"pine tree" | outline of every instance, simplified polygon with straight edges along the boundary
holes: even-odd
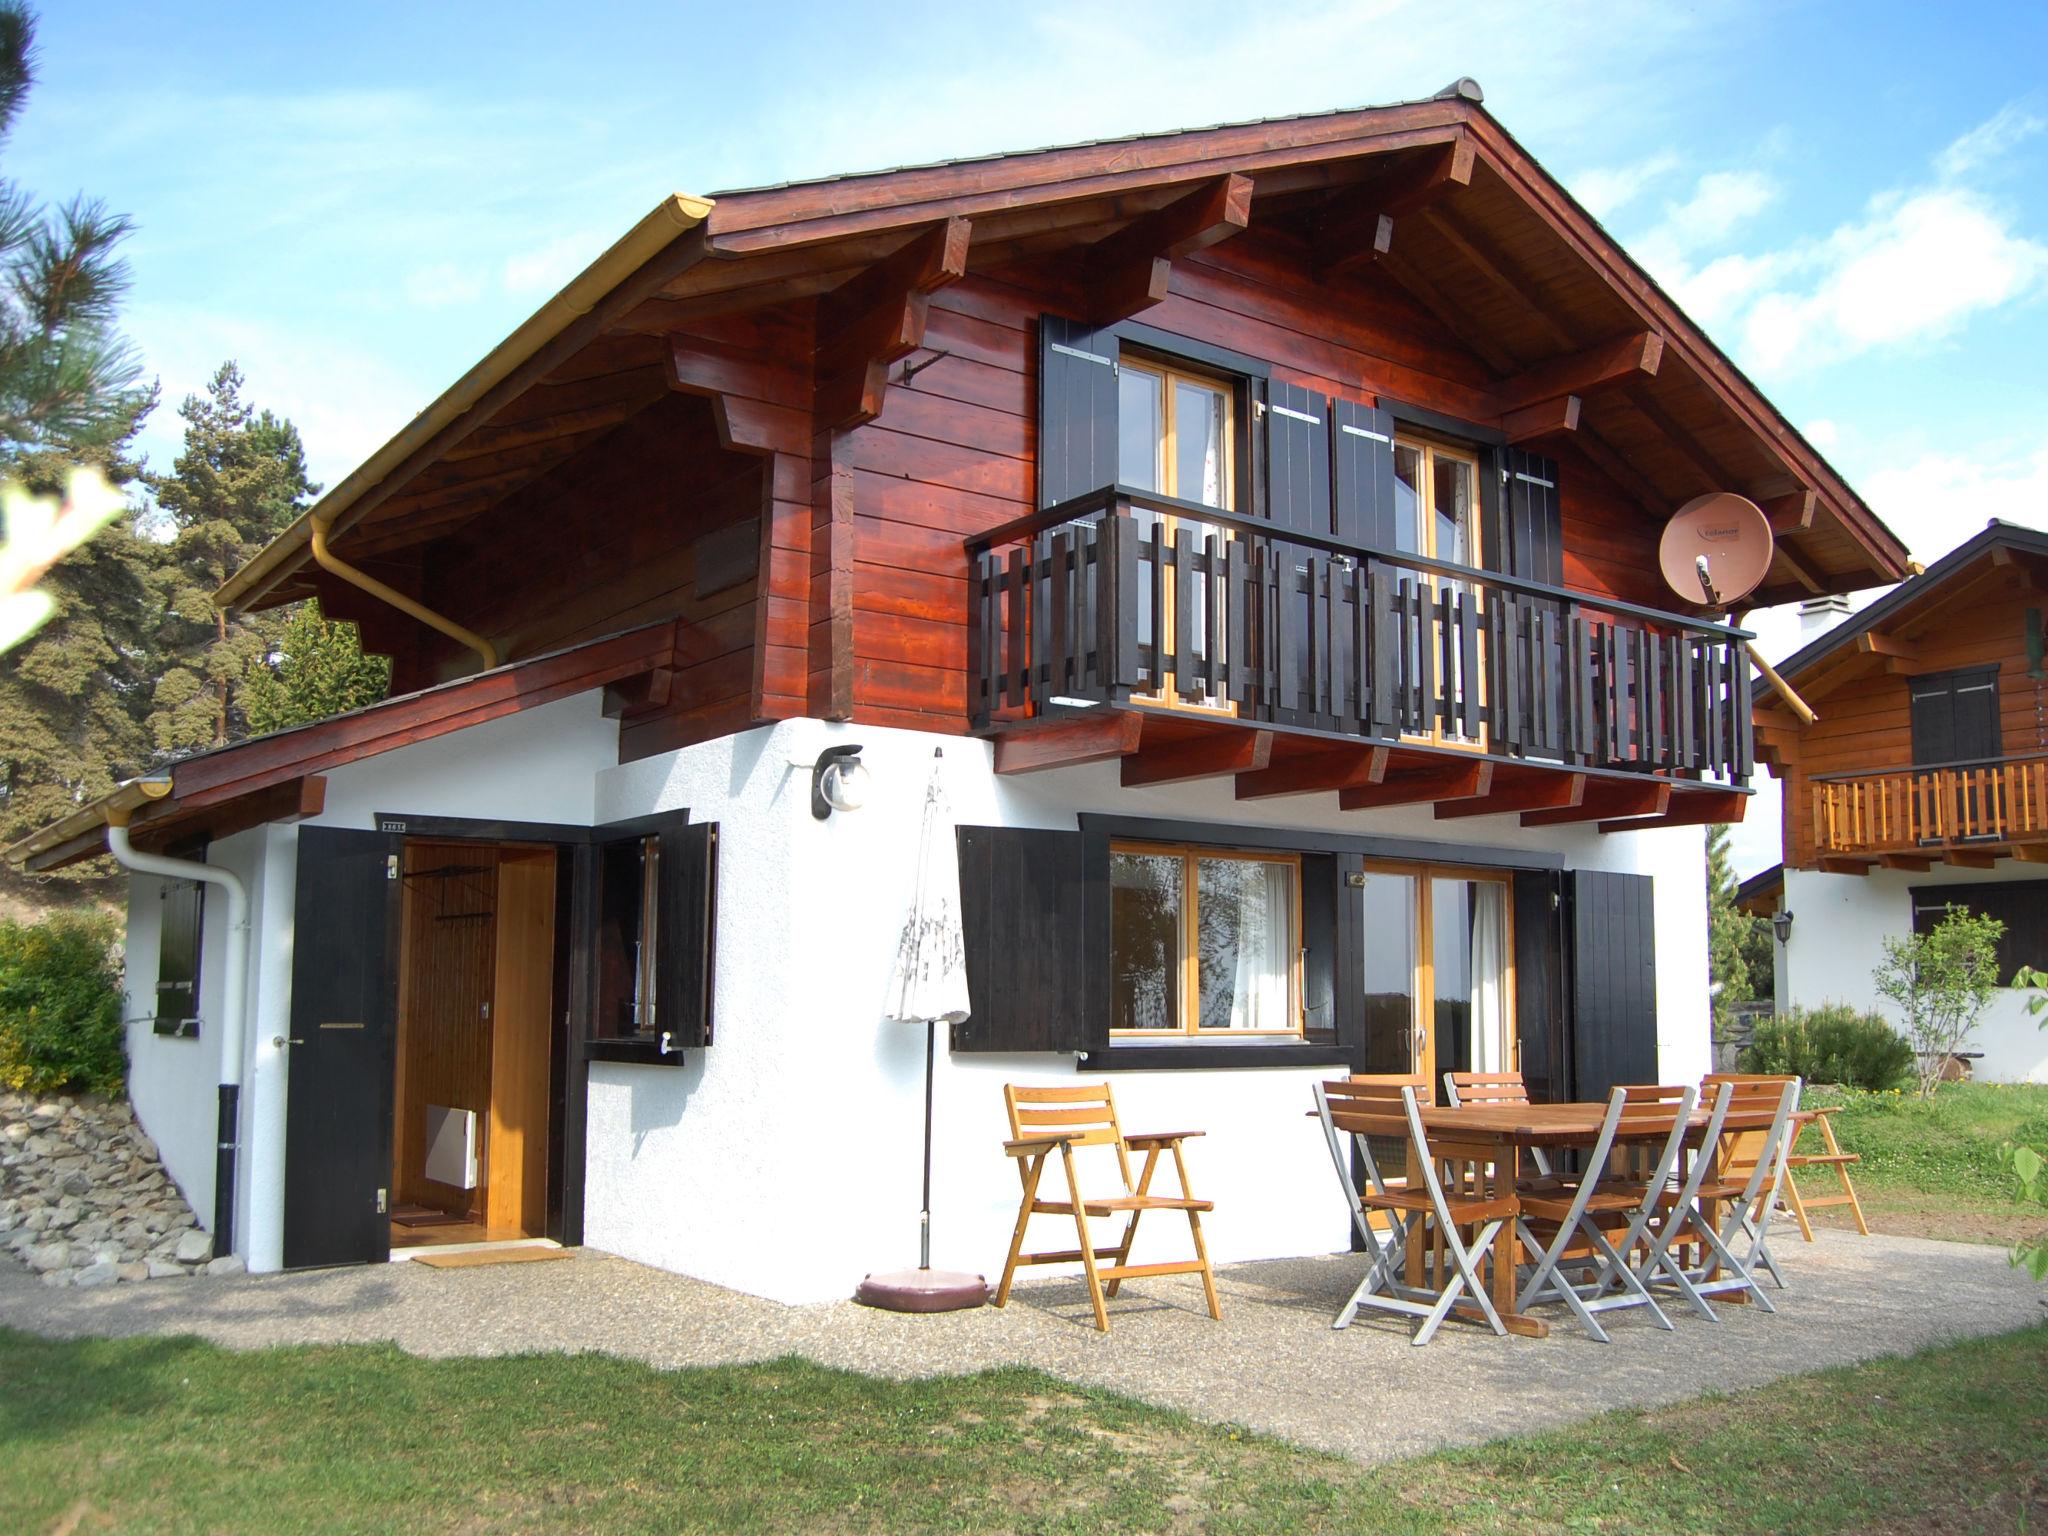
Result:
[[[1709,977],[1718,987],[1713,999],[1713,1018],[1717,1036],[1724,1030],[1738,1005],[1755,1000],[1758,978],[1754,966],[1760,946],[1768,944],[1764,923],[1735,907],[1736,886],[1729,857],[1730,830],[1726,825],[1711,826],[1707,842],[1707,886],[1709,925]],[[1768,966],[1768,948],[1762,948],[1764,963]]]
[[[391,677],[389,657],[362,653],[355,625],[341,621],[327,621],[315,599],[291,608],[268,666],[256,669],[244,682],[242,698],[249,731],[260,734],[307,724],[383,698]]]

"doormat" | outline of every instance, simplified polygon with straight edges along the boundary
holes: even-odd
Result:
[[[523,1247],[500,1249],[480,1249],[461,1252],[421,1252],[407,1262],[435,1268],[457,1268],[506,1263],[523,1263],[570,1259],[571,1251],[559,1248]]]
[[[391,1218],[395,1225],[406,1228],[423,1228],[464,1224],[469,1218],[444,1211],[427,1208],[400,1208]]]

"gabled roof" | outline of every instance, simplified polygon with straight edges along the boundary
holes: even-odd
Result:
[[[35,874],[97,856],[106,850],[105,829],[111,816],[127,814],[136,846],[153,850],[199,835],[218,837],[259,824],[317,815],[324,805],[324,773],[340,766],[609,685],[667,666],[675,657],[675,624],[657,623],[393,698],[337,716],[193,755],[148,778],[132,780],[3,849],[0,856]]]
[[[1928,604],[1939,601],[2002,552],[2032,558],[2048,557],[2048,532],[1993,518],[1983,531],[1863,609],[1858,610],[1777,665],[1780,675],[1793,685],[1822,664],[1854,647],[1865,635],[1882,634],[1911,619]],[[1753,702],[1762,703],[1771,690],[1767,678],[1753,681]]]
[[[1484,109],[1477,86],[1463,81],[1427,100],[1154,134],[669,200],[421,416],[229,580],[215,597],[226,607],[266,606],[311,594],[321,583],[307,567],[313,517],[327,520],[338,557],[404,560],[475,521],[675,388],[719,397],[720,386],[680,376],[667,338],[699,320],[841,294],[945,227],[960,234],[968,271],[989,271],[1150,234],[1196,191],[1242,177],[1258,224],[1269,221],[1355,261],[1380,206],[1401,208],[1391,246],[1364,256],[1481,361],[1494,382],[1472,387],[1473,420],[1502,419],[1512,404],[1611,353],[1636,356],[1627,384],[1587,396],[1573,441],[1653,517],[1706,490],[1736,489],[1765,505],[1780,533],[1780,553],[1761,600],[1865,587],[1904,575],[1907,553],[1854,491],[1631,258]],[[1432,174],[1456,195],[1419,210],[1401,197]]]

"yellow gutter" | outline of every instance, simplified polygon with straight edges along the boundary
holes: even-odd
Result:
[[[711,213],[712,201],[678,193],[664,200],[373,455],[284,530],[221,586],[212,599],[223,610],[248,605],[284,579],[311,554],[315,523],[324,523],[327,537],[347,529],[353,507],[392,474],[403,462],[476,404],[486,394],[680,236],[701,225]]]
[[[498,652],[489,640],[469,629],[427,608],[422,604],[333,555],[328,546],[330,523],[324,516],[312,518],[310,549],[314,560],[322,569],[353,585],[476,652],[482,660],[484,670],[490,670],[501,664]]]
[[[98,827],[108,825],[126,825],[136,809],[170,795],[173,785],[169,777],[126,780],[107,793],[81,806],[63,818],[32,832],[0,852],[0,857],[18,866]]]

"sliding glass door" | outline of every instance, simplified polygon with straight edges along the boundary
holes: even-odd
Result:
[[[1361,944],[1366,1069],[1379,1073],[1413,1072],[1427,1076],[1434,1097],[1440,1097],[1443,1072],[1510,1070],[1515,1065],[1512,944],[1508,875],[1443,866],[1373,865],[1366,867]]]

